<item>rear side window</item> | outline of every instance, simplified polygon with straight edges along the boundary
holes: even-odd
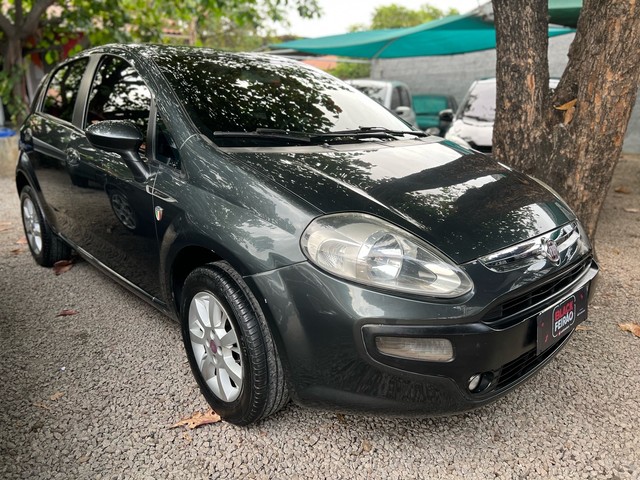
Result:
[[[88,62],[88,58],[83,58],[63,66],[56,71],[52,77],[47,87],[46,94],[41,112],[48,114],[71,123],[78,92],[83,75]]]

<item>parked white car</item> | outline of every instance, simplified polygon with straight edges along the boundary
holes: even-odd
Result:
[[[486,153],[492,153],[492,140],[496,106],[496,78],[491,78],[475,81],[470,87],[455,116],[451,110],[445,110],[440,113],[440,121],[454,121],[444,138],[455,142],[467,148],[471,148]],[[550,79],[550,88],[556,88],[559,79]]]
[[[370,79],[353,79],[346,82],[382,105],[404,120],[408,123],[417,128],[416,116],[412,102],[412,97],[409,87],[402,82]]]

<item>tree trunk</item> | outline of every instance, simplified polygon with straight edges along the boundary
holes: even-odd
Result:
[[[12,96],[11,108],[12,116],[16,118],[17,124],[21,123],[26,114],[28,101],[26,79],[24,68],[25,64],[23,56],[23,43],[37,32],[40,21],[45,14],[48,7],[53,4],[55,0],[38,0],[32,4],[30,11],[25,16],[22,0],[14,0],[14,22],[0,11],[0,29],[5,35],[1,46],[3,73],[10,77]]]
[[[640,3],[635,0],[584,0],[575,38],[570,48],[568,65],[551,100],[548,87],[547,34],[547,1],[493,0],[497,40],[497,107],[492,151],[499,160],[545,181],[558,191],[575,211],[593,241],[599,214],[621,152],[624,136],[636,97],[640,78]],[[575,108],[561,111],[554,108],[575,99]]]

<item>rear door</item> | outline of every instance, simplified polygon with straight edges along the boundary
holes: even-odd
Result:
[[[89,58],[82,58],[64,64],[52,73],[44,87],[43,98],[25,124],[23,139],[26,145],[26,152],[34,169],[37,186],[43,199],[42,206],[49,223],[56,231],[71,239],[78,238],[78,234],[75,229],[76,224],[72,221],[74,206],[71,191],[78,188],[71,173],[73,166],[66,154],[69,143],[83,137],[84,133],[74,123],[78,115],[76,105],[83,78],[89,62]]]

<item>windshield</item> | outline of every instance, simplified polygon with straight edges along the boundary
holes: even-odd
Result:
[[[471,89],[462,103],[458,112],[457,116],[488,122],[493,122],[495,118],[496,100],[496,86],[495,82],[479,82]]]
[[[387,85],[383,84],[365,83],[359,83],[356,81],[349,82],[349,84],[355,88],[380,104],[384,106],[387,93]]]
[[[381,127],[393,130],[412,130],[409,126],[384,108],[336,78],[322,72],[293,61],[264,55],[248,54],[230,54],[208,50],[188,50],[177,48],[164,48],[156,58],[156,62],[182,102],[195,124],[203,134],[214,140],[214,132],[254,132],[259,129],[275,129],[294,132],[321,133],[355,129],[363,127]]]

